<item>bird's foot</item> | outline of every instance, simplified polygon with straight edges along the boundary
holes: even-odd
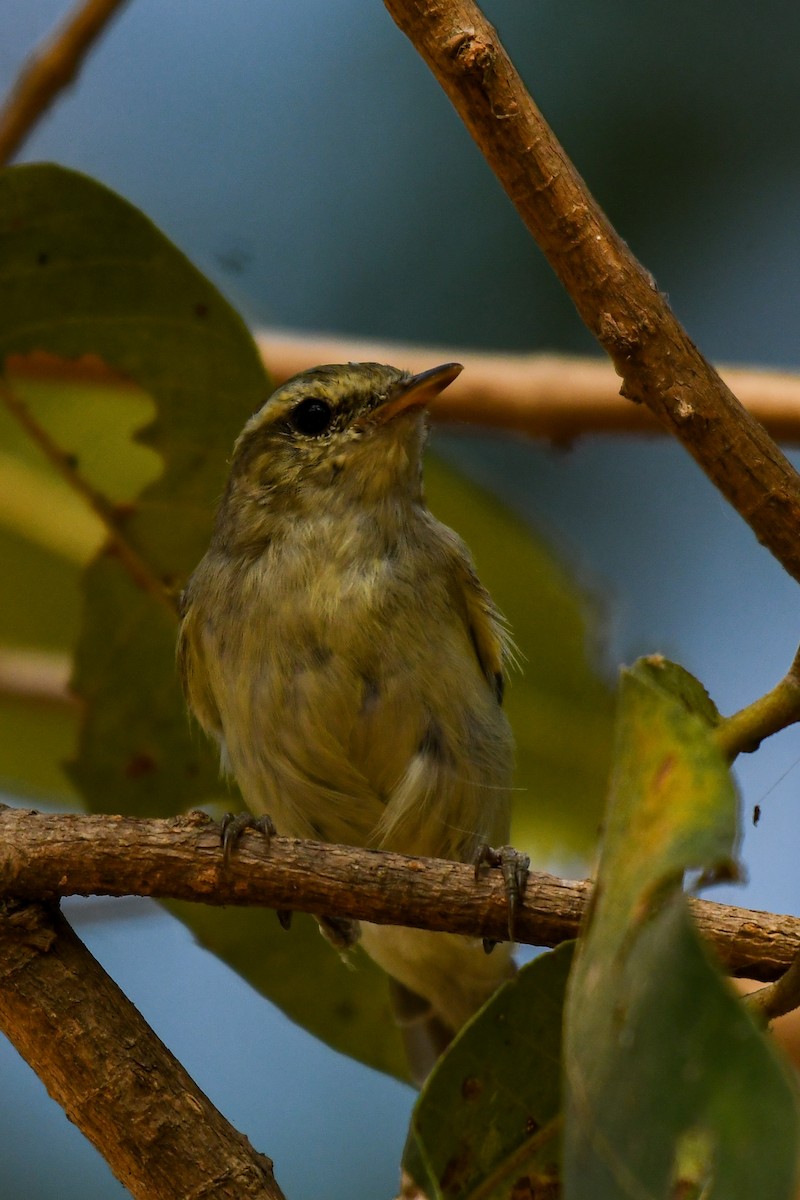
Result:
[[[225,813],[220,823],[220,834],[224,857],[226,864],[230,862],[231,855],[237,848],[244,832],[249,829],[259,832],[266,839],[267,849],[270,845],[272,837],[276,835],[277,831],[273,821],[268,815],[257,817],[248,812],[235,813]]]
[[[508,929],[510,941],[515,941],[515,925],[517,912],[524,897],[530,864],[530,857],[507,845],[496,849],[484,844],[478,850],[474,858],[475,880],[479,879],[482,865],[487,865],[492,868],[499,868],[502,873],[508,908]],[[497,942],[488,938],[484,938],[484,948],[487,954],[492,951]]]
[[[246,830],[251,829],[261,834],[266,841],[268,849],[272,839],[278,833],[270,815],[253,816],[249,811],[236,814],[225,813],[220,823],[220,835],[225,865],[229,864],[233,853],[237,849],[242,836]],[[286,930],[290,929],[293,913],[289,910],[275,910],[280,926]]]

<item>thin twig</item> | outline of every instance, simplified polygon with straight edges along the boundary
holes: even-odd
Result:
[[[763,428],[750,416],[695,347],[650,276],[609,223],[528,94],[493,27],[472,0],[385,0],[386,7],[433,71],[573,301],[588,328],[606,350],[623,382],[622,391],[629,399],[646,404],[656,416],[680,440],[728,500],[794,578],[800,580],[800,478]]]
[[[0,165],[5,165],[11,160],[40,118],[61,91],[74,80],[88,52],[125,0],[86,0],[72,11],[67,19],[30,57],[23,67],[0,112]]]
[[[764,1021],[770,1022],[800,1008],[800,955],[798,955],[780,978],[773,982],[748,994],[745,1000],[747,1007]]]
[[[739,753],[756,751],[764,739],[800,721],[800,647],[787,673],[771,691],[721,722],[714,732],[719,747],[731,762]]]
[[[0,696],[18,700],[42,702],[58,706],[73,707],[77,706],[77,698],[69,692],[70,661],[67,655],[35,651],[29,651],[0,647]]]
[[[117,1177],[138,1200],[166,1200],[205,1196],[284,1200],[272,1174],[272,1163],[224,1119],[73,932],[59,911],[44,905],[0,904],[0,1027],[47,1086],[48,1091],[103,1156]]]
[[[268,848],[260,835],[246,834],[228,865],[223,862],[219,826],[202,813],[168,819],[50,814],[0,807],[0,894],[26,900],[75,895],[144,895],[222,905],[256,905],[472,935],[497,940],[506,937],[508,921],[505,892],[500,872],[488,871],[476,882],[472,865],[277,837]],[[780,977],[800,950],[800,919],[695,900],[690,905],[700,930],[729,972],[768,982]],[[553,947],[578,935],[591,891],[591,884],[532,871],[514,929],[520,943]]]
[[[174,614],[177,606],[176,598],[169,593],[150,566],[125,535],[114,505],[82,475],[72,455],[62,449],[36,419],[25,404],[8,384],[0,383],[0,398],[10,413],[69,485],[101,520],[107,532],[111,549],[135,583]]]

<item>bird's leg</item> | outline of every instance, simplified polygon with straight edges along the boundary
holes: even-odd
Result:
[[[261,834],[266,839],[267,849],[270,845],[272,837],[278,833],[270,816],[266,814],[256,818],[250,812],[242,812],[237,814],[225,813],[220,823],[220,834],[225,866],[230,863],[231,856],[237,847],[245,830],[251,829]],[[287,930],[291,927],[292,914],[291,910],[276,910],[276,915],[282,928]]]
[[[320,930],[323,935],[336,949],[341,951],[351,949],[360,940],[360,927],[358,921],[350,919],[331,916],[322,916],[317,918]]]
[[[496,849],[484,844],[479,847],[474,859],[475,879],[479,880],[481,867],[485,865],[501,870],[503,878],[508,907],[508,929],[510,941],[515,941],[515,924],[517,912],[525,892],[530,864],[529,856],[517,851],[512,846],[504,846]],[[498,942],[485,937],[484,944],[485,953],[489,953]]]

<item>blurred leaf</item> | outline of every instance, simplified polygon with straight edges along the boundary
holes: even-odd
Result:
[[[102,526],[76,497],[66,484],[49,473],[26,464],[0,450],[0,524],[72,563],[83,563],[98,549],[103,533]]]
[[[737,802],[731,777],[710,733],[708,705],[698,704],[697,684],[681,668],[645,660],[622,676],[610,803],[593,910],[568,990],[565,1051],[567,1089],[564,1152],[565,1186],[571,1200],[667,1200],[687,1160],[686,1145],[712,1147],[705,1167],[713,1179],[707,1196],[727,1200],[763,1195],[789,1200],[795,1180],[798,1113],[795,1091],[774,1052],[709,959],[690,920],[681,887],[684,869],[723,870],[731,864],[737,841]]]
[[[245,420],[272,390],[248,331],[215,290],[141,214],[117,196],[84,177],[53,167],[22,167],[0,176],[0,352],[15,391],[60,450],[74,455],[85,478],[114,501],[134,499],[135,487],[155,477],[152,450],[126,455],[124,440],[143,418],[159,413],[146,435],[164,472],[131,506],[124,534],[160,577],[180,581],[204,552],[232,444]],[[84,616],[74,683],[85,704],[79,754],[70,771],[93,811],[164,815],[199,804],[240,806],[220,779],[216,753],[187,716],[174,669],[176,614],[130,580],[113,555],[101,555],[86,572]],[[405,1076],[404,1053],[389,1013],[385,976],[360,953],[355,971],[344,966],[310,921],[301,919],[288,937],[270,913],[216,910],[183,904],[180,914],[200,939],[297,1020],[336,1047],[388,1072]],[[99,366],[89,354],[134,378],[144,392],[112,382],[73,381],[70,366],[53,355],[83,360],[73,369],[80,375]],[[7,444],[23,459],[51,471],[11,425]]]
[[[0,592],[0,655],[6,649],[72,651],[78,634],[81,599],[78,569],[96,553],[105,536],[104,526],[0,404],[0,545],[4,585]],[[135,389],[92,378],[63,379],[57,374],[66,364],[35,358],[14,360],[5,377],[41,425],[71,454],[115,502],[129,500],[160,472],[160,460],[151,450],[131,443],[131,434],[154,414],[151,400]],[[78,799],[64,769],[64,761],[73,754],[78,727],[78,709],[66,710],[62,704],[13,699],[13,691],[2,698],[3,736],[0,740],[0,787],[41,804],[46,794],[62,802]]]
[[[434,515],[459,532],[474,555],[480,577],[507,618],[521,655],[521,671],[512,671],[504,701],[515,734],[517,761],[513,841],[540,862],[554,854],[586,854],[595,843],[603,809],[610,760],[613,720],[612,690],[601,678],[589,652],[590,607],[576,585],[548,548],[500,501],[436,459],[426,465],[426,494]]]
[[[703,685],[683,667],[659,655],[649,655],[637,661],[631,669],[636,676],[646,682],[651,682],[660,690],[668,692],[677,699],[688,712],[694,713],[710,726],[716,725],[720,719],[719,711]]]
[[[13,392],[89,483],[114,503],[132,502],[146,485],[154,481],[162,471],[162,460],[156,452],[134,440],[141,429],[155,418],[155,406],[146,392],[89,357],[73,362],[50,354],[34,353],[26,356],[13,354],[7,358],[4,376]],[[13,417],[0,407],[0,443],[14,457],[48,476],[51,487],[55,481],[68,492],[71,503],[79,503],[75,493]],[[81,504],[85,515],[100,524],[99,519]],[[97,551],[97,540],[90,550]]]
[[[61,765],[73,748],[78,724],[78,712],[65,706],[26,700],[22,701],[1,697],[0,702],[0,726],[2,733],[0,740],[0,791],[22,798],[31,805],[72,800],[73,807],[77,799]]]
[[[538,1196],[559,1178],[562,1011],[573,946],[566,945],[537,957],[504,986],[459,1035],[427,1081],[414,1109],[403,1166],[430,1200],[506,1200],[511,1196]]]

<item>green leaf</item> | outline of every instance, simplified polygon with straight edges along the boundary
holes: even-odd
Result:
[[[0,546],[4,585],[0,592],[0,662],[44,650],[70,653],[79,634],[81,599],[80,570],[97,552],[105,537],[103,524],[4,408],[0,405]],[[17,358],[5,378],[35,419],[81,467],[82,472],[114,502],[128,502],[160,472],[160,459],[150,450],[131,443],[131,434],[153,415],[152,402],[136,388],[102,381],[84,368],[81,379],[61,378],[56,372],[56,360]],[[45,797],[75,804],[77,796],[64,770],[64,761],[73,754],[78,728],[78,709],[57,701],[32,700],[9,693],[3,697],[3,736],[0,740],[0,783],[6,791],[43,803]]]
[[[77,460],[79,476],[113,503],[127,503],[124,536],[156,579],[178,585],[203,554],[233,441],[246,419],[272,390],[248,330],[217,292],[140,212],[94,181],[57,167],[20,167],[0,175],[0,355],[6,380],[59,452]],[[84,706],[78,754],[70,769],[91,811],[167,815],[197,804],[238,808],[242,804],[220,780],[217,755],[187,715],[174,668],[176,614],[153,590],[135,585],[114,554],[103,554],[90,565],[84,579],[85,603],[73,682]],[[334,1047],[403,1078],[407,1072],[399,1036],[390,1017],[385,976],[360,954],[356,971],[343,965],[309,920],[301,920],[287,937],[270,912],[221,912],[202,906],[182,905],[180,914],[198,937],[288,1013]],[[64,486],[37,450],[25,442],[6,414],[7,448],[58,487]],[[140,385],[72,378],[62,359],[76,359],[80,377],[86,354],[98,358]],[[147,447],[130,444],[130,431],[148,420]],[[17,581],[35,590],[35,577],[24,575]],[[18,761],[7,768],[13,778],[24,765]],[[58,539],[57,523],[42,540]],[[35,641],[36,625],[21,640]],[[63,724],[57,751],[63,754]],[[44,609],[54,607],[51,590]]]
[[[521,671],[512,671],[506,691],[505,706],[515,734],[517,761],[513,840],[540,862],[555,854],[587,854],[595,843],[603,809],[610,761],[613,721],[612,690],[600,675],[589,651],[592,609],[552,552],[499,500],[431,456],[426,465],[426,494],[434,515],[459,532],[473,553],[480,577],[507,618],[521,658]]]
[[[0,702],[0,727],[2,731],[0,742],[0,789],[6,796],[16,796],[39,807],[71,801],[74,808],[76,799],[61,764],[73,748],[77,730],[77,713],[68,707],[36,700],[1,697]]]
[[[660,655],[648,655],[635,663],[630,671],[645,682],[650,682],[657,688],[672,695],[688,711],[696,714],[710,726],[716,726],[720,720],[719,711],[701,682],[684,668]]]
[[[486,1200],[504,1200],[511,1195],[541,1195],[544,1185],[559,1178],[562,1012],[573,947],[566,944],[555,951],[538,956],[504,986],[458,1036],[427,1081],[414,1109],[404,1159],[404,1168],[430,1200],[467,1200],[474,1196]]]
[[[564,1176],[569,1200],[668,1200],[692,1157],[694,1175],[708,1173],[710,1190],[702,1195],[727,1200],[763,1195],[788,1200],[794,1188],[798,1126],[797,1095],[775,1053],[709,959],[690,920],[681,887],[684,869],[719,871],[731,866],[737,842],[737,802],[731,777],[710,733],[711,712],[681,668],[644,661],[622,676],[610,803],[593,908],[569,986],[566,1016],[565,1069],[567,1083]]]

